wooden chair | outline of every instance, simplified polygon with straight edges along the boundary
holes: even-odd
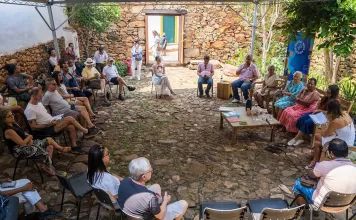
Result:
[[[341,108],[342,110],[348,112],[346,113],[350,113],[351,110],[354,103],[353,101],[347,101],[343,99],[339,98],[340,100]],[[311,147],[313,147],[315,142],[315,137],[316,133],[320,132],[320,130],[317,125],[314,125],[314,128],[313,133],[311,139]],[[320,90],[321,89],[316,89],[320,95],[320,99],[324,97],[326,95],[326,91]]]
[[[272,100],[272,104],[271,109],[272,107],[272,113],[273,117],[276,117],[275,106],[274,106],[276,101],[281,97],[283,96],[282,92],[286,87],[288,80],[288,76],[283,76],[278,79],[278,83],[277,90],[274,92]]]

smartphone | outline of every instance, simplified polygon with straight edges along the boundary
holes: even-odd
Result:
[[[15,187],[16,183],[16,181],[13,181],[9,182],[3,182],[0,184],[1,188],[11,188]]]

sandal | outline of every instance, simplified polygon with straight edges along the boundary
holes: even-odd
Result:
[[[71,147],[64,147],[61,149],[57,151],[64,153],[69,153],[71,151]]]
[[[43,170],[49,174],[49,175],[54,176],[56,175],[55,171],[47,167],[43,167]]]

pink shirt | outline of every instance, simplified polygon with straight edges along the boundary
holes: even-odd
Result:
[[[259,76],[258,69],[256,65],[252,63],[251,63],[249,67],[244,69],[240,72],[239,78],[240,80],[244,80],[254,78]],[[238,69],[242,69],[243,68],[245,64],[241,64]]]
[[[322,201],[327,194],[332,191],[348,194],[356,193],[356,166],[349,159],[343,158],[339,158],[331,161],[324,161],[316,164],[315,168],[314,168],[313,172],[315,176],[320,177],[320,179],[314,192],[312,198],[315,206],[319,207]]]
[[[209,63],[206,66],[204,62],[201,62],[198,66],[197,70],[200,74],[201,73],[202,76],[206,75],[210,75],[213,71],[214,73],[214,68],[213,64]]]

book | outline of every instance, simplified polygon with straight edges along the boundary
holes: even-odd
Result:
[[[235,116],[233,116],[225,118],[231,123],[240,122],[240,118]]]
[[[53,120],[61,120],[62,119],[64,114],[59,114],[61,115],[53,116]]]
[[[236,112],[227,112],[223,113],[226,118],[235,116],[236,117],[240,117],[240,114]]]
[[[316,125],[320,125],[324,124],[328,121],[325,115],[323,115],[325,114],[321,112],[316,114],[311,114],[310,117]]]

